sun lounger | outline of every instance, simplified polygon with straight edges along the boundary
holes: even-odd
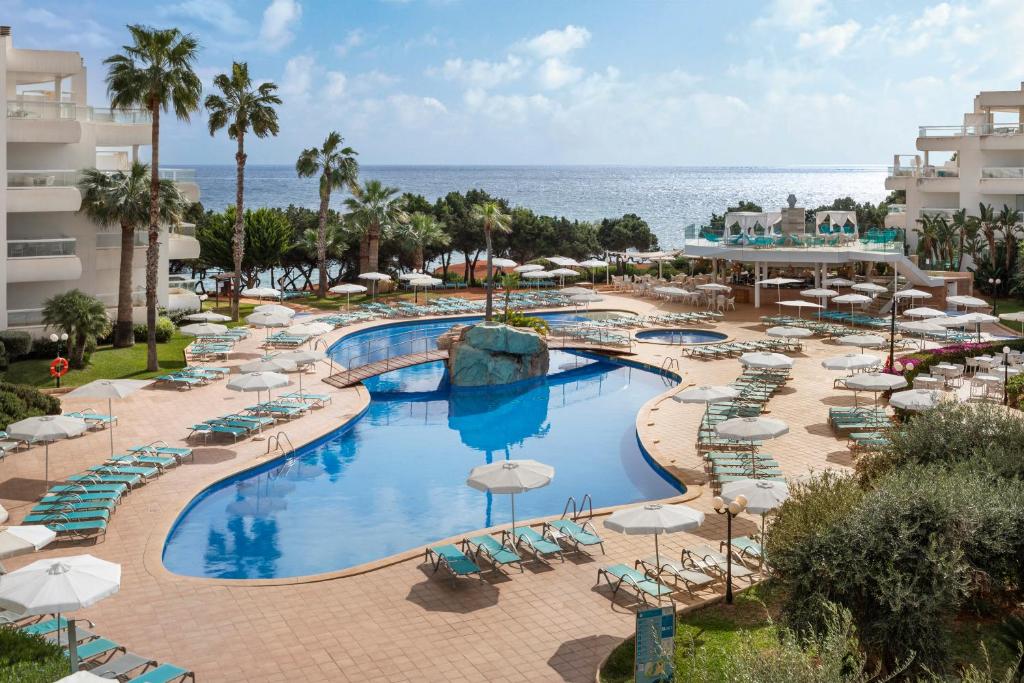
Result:
[[[94,668],[89,669],[90,673],[105,678],[122,680],[131,672],[137,669],[157,665],[157,661],[130,652],[126,652],[120,656],[110,660]]]
[[[68,413],[65,413],[66,416],[81,419],[87,422],[91,428],[104,428],[109,425],[116,424],[118,420],[116,416],[100,414],[87,410]]]
[[[520,572],[524,571],[521,558],[515,550],[503,544],[490,535],[480,535],[465,539],[464,547],[473,553],[477,559],[486,558],[495,571],[506,565],[518,565]]]
[[[282,395],[281,398],[287,399],[291,399],[308,403],[313,405],[322,406],[332,402],[332,397],[328,394],[317,394],[293,392],[291,393]]]
[[[464,577],[476,574],[482,582],[482,572],[479,566],[475,563],[461,550],[457,546],[449,544],[441,546],[428,547],[425,552],[425,561],[431,564],[435,574],[442,566],[450,573],[453,587],[457,577]]]
[[[707,546],[696,546],[693,550],[683,549],[681,560],[684,564],[688,564],[700,571],[707,571],[722,576],[726,574],[728,561],[725,555]],[[739,579],[745,579],[752,583],[755,576],[754,572],[742,564],[732,563],[732,577]]]
[[[175,384],[182,388],[190,389],[194,386],[201,386],[207,384],[209,380],[199,377],[180,374],[168,374],[156,377],[156,381],[164,383]]]
[[[141,475],[135,474],[107,474],[96,472],[91,472],[69,476],[66,480],[73,483],[94,484],[124,484],[132,488],[142,483],[143,479]]]
[[[551,556],[556,556],[564,563],[564,558],[562,548],[557,542],[545,537],[530,527],[516,527],[514,531],[515,545],[522,546],[533,555],[535,559],[544,563],[548,563],[546,557]]]
[[[42,637],[54,644],[69,645],[70,639],[66,626],[58,631],[54,630],[47,633]],[[76,645],[80,645],[86,642],[99,638],[100,637],[85,628],[76,625]]]
[[[54,496],[63,496],[71,494],[80,495],[110,494],[120,496],[128,492],[130,487],[127,484],[118,482],[97,482],[93,483],[84,482],[80,483],[55,485],[51,487],[44,498]]]
[[[95,509],[67,510],[47,510],[36,512],[32,512],[23,519],[23,523],[28,524],[45,524],[53,522],[67,522],[99,519],[105,521],[109,520],[110,510],[94,508]]]
[[[692,596],[697,591],[716,582],[716,578],[695,569],[662,557],[658,566],[658,558],[650,557],[636,562],[635,566],[643,569],[646,574],[656,576],[663,584],[666,577],[670,579],[677,585],[687,590]]]
[[[195,682],[195,676],[193,672],[167,663],[158,666],[154,669],[148,671],[137,677],[126,679],[131,683],[172,683],[189,679]]]
[[[77,655],[80,660],[84,661],[98,657],[102,655],[109,654],[116,652],[126,652],[124,647],[108,639],[102,638],[98,638],[77,648]],[[65,655],[68,656],[68,652],[65,649]]]
[[[32,507],[30,513],[39,514],[66,511],[71,512],[93,510],[103,510],[111,512],[116,508],[117,500],[109,499],[89,500],[78,500],[66,499],[49,502],[42,502]]]
[[[108,459],[108,462],[118,465],[153,466],[164,469],[178,465],[180,461],[174,457],[168,456],[133,454],[123,454],[119,455],[115,455]]]
[[[58,619],[49,619],[20,627],[20,630],[26,633],[34,635],[44,635],[55,631],[59,628],[66,628],[67,622],[67,618],[61,617]],[[93,626],[91,622],[88,623]]]
[[[150,479],[154,478],[160,474],[160,469],[156,467],[148,467],[112,464],[89,466],[88,471],[106,475],[137,475],[146,479]]]
[[[734,557],[745,564],[752,562],[759,567],[761,566],[764,556],[763,546],[758,542],[747,536],[741,536],[732,539],[731,547]],[[726,545],[725,541],[720,542],[720,550],[724,550]]]
[[[143,446],[136,446],[126,449],[131,453],[143,453],[161,455],[169,455],[176,458],[180,461],[187,457],[194,459],[194,452],[192,448],[184,447],[171,447],[162,442],[157,442]]]
[[[649,596],[658,599],[666,597],[672,600],[673,589],[655,580],[651,579],[648,575],[622,564],[616,564],[598,569],[598,584],[604,578],[615,596],[624,585],[630,587],[639,599],[646,603]]]
[[[227,434],[232,436],[233,441],[237,442],[238,438],[245,436],[249,433],[248,429],[240,427],[222,426],[205,423],[191,426],[189,429],[191,430],[186,439],[192,438],[193,436],[202,435],[206,441],[211,434]]]
[[[104,536],[107,528],[107,520],[96,520],[59,522],[47,522],[45,526],[56,533],[60,536],[66,536],[74,538],[100,537]]]
[[[603,541],[592,523],[586,520],[582,525],[572,520],[563,519],[545,523],[545,534],[560,543],[571,546],[577,552],[584,552],[584,548],[596,545],[600,546],[603,555],[605,551]]]

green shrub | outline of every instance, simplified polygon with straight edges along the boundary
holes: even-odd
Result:
[[[1024,578],[1024,482],[998,478],[967,463],[956,466],[908,466],[878,480],[858,498],[852,491],[853,477],[835,478],[826,485],[797,486],[795,495],[782,506],[767,538],[767,555],[786,596],[783,613],[788,625],[801,633],[822,633],[828,613],[824,606],[831,602],[850,610],[868,656],[893,668],[913,652],[915,666],[943,666],[949,654],[951,625],[967,602],[996,604]]]
[[[170,318],[163,316],[157,317],[156,330],[156,339],[157,343],[167,343],[173,335],[175,329],[174,324]],[[134,338],[136,343],[147,343],[148,326],[144,324],[136,324],[133,328]]]
[[[31,350],[26,358],[52,360],[58,355],[58,346],[62,357],[68,358],[68,342],[53,342],[46,338],[35,340]],[[97,342],[93,339],[89,339],[86,344],[85,357],[87,362],[92,353],[94,353],[97,347]]]
[[[51,415],[60,413],[60,403],[57,398],[43,393],[30,386],[0,382],[0,424],[5,429],[10,424],[25,418],[40,415]]]
[[[9,361],[6,350],[2,342],[0,342],[0,370],[6,370],[9,366]]]
[[[547,321],[542,318],[531,316],[515,311],[510,311],[507,313],[502,313],[495,315],[495,320],[514,327],[530,328],[542,335],[547,335],[550,329]]]
[[[7,357],[12,360],[28,355],[31,351],[33,346],[32,338],[30,334],[26,332],[17,330],[4,330],[0,332],[0,342],[5,348]]]
[[[23,662],[39,662],[54,656],[61,656],[63,651],[61,647],[51,643],[41,636],[28,634],[18,629],[9,627],[0,627],[0,668]]]
[[[866,480],[880,476],[900,467],[917,464],[947,466],[967,462],[1005,477],[1024,477],[1024,423],[1018,415],[1006,411],[1000,406],[946,402],[941,407],[912,416],[897,428],[890,430],[890,446],[875,454],[861,456],[857,462],[857,470]]]
[[[69,660],[61,654],[49,657],[43,660],[22,662],[9,666],[0,666],[0,683],[52,683],[65,677],[71,673]]]

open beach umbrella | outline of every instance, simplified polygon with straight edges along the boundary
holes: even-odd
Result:
[[[716,425],[715,430],[717,435],[722,438],[736,440],[748,440],[752,442],[777,438],[789,432],[789,426],[781,420],[762,416],[755,417],[737,417],[728,419]]]
[[[782,306],[793,307],[797,308],[799,317],[802,317],[802,311],[804,308],[815,309],[820,309],[824,308],[822,305],[807,301],[799,300],[789,300],[785,301],[780,301],[778,305]]]
[[[867,292],[872,294],[876,294],[887,291],[886,287],[870,282],[865,282],[863,283],[858,283],[851,286],[851,289],[862,292]]]
[[[270,372],[279,373],[296,371],[298,366],[294,361],[280,356],[275,356],[252,361],[244,364],[239,367],[241,373],[253,373]]]
[[[883,373],[864,373],[849,378],[846,382],[846,386],[855,391],[869,391],[874,394],[876,405],[878,393],[902,388],[907,386],[907,382],[903,376]]]
[[[914,307],[906,310],[902,312],[902,315],[907,317],[928,319],[926,318],[946,317],[947,314],[943,311],[934,308],[926,307]]]
[[[911,389],[904,391],[896,392],[890,395],[889,401],[889,405],[901,409],[916,412],[927,410],[936,406],[942,398],[942,393],[936,390],[916,389]]]
[[[517,262],[511,259],[500,257],[493,257],[492,260],[492,266],[496,268],[514,268],[519,265]]]
[[[669,505],[653,503],[616,511],[604,521],[604,526],[610,530],[627,535],[655,535],[655,560],[660,570],[660,552],[658,540],[659,534],[668,534],[695,530],[703,524],[705,517],[704,513],[688,506],[679,504]]]
[[[852,314],[855,305],[870,303],[873,299],[865,294],[853,293],[848,294],[840,295],[833,298],[832,302],[839,304],[851,304],[851,312]]]
[[[905,321],[900,321],[897,323],[900,329],[904,331],[915,332],[919,334],[923,342],[925,334],[944,333],[948,332],[946,328],[938,324],[932,319],[921,319],[923,320]]]
[[[572,286],[568,287],[562,288],[556,292],[559,294],[570,297],[578,295],[587,295],[592,293],[590,289],[580,286]]]
[[[231,320],[230,316],[220,314],[210,311],[205,311],[185,316],[183,319],[196,322],[211,322],[209,323],[223,322]]]
[[[813,288],[811,289],[803,290],[799,293],[803,296],[811,298],[815,298],[821,301],[827,302],[829,298],[839,295],[839,292],[831,289],[821,288]]]
[[[276,289],[268,287],[258,287],[254,288],[241,289],[241,296],[260,299],[266,298],[281,299],[282,293]]]
[[[66,395],[66,398],[91,398],[106,399],[108,403],[108,415],[113,417],[112,406],[112,400],[124,398],[147,386],[154,384],[152,380],[114,379],[101,379],[89,383],[75,389]],[[115,422],[111,421],[108,426],[110,441],[111,456],[114,456],[114,432]]]
[[[652,289],[654,293],[670,297],[686,296],[690,293],[686,290],[678,287],[670,286],[659,286]]]
[[[111,679],[102,677],[85,670],[80,670],[76,672],[60,679],[55,683],[109,683]]]
[[[606,283],[608,280],[608,276],[610,275],[609,262],[599,259],[589,259],[584,261],[580,262],[579,266],[591,269],[592,283],[593,285],[595,278],[594,270],[602,268],[606,270]]]
[[[21,526],[0,526],[0,560],[6,559],[40,550],[56,538],[56,532],[43,525],[34,524]],[[0,563],[0,576],[6,572],[1,562]]]
[[[0,607],[27,616],[56,614],[59,625],[61,613],[73,612],[89,607],[119,591],[121,576],[121,566],[86,554],[81,555],[39,560],[6,575],[0,581]],[[77,669],[76,648],[71,641],[72,670]],[[60,630],[57,635],[60,646]]]
[[[274,315],[282,316],[291,318],[295,316],[296,312],[295,310],[289,307],[278,304],[264,304],[254,307],[253,313],[268,313]]]
[[[763,286],[775,286],[777,289],[777,303],[781,303],[781,286],[785,285],[802,283],[804,281],[800,279],[781,277],[772,278],[759,281],[756,284]]]
[[[946,302],[955,306],[963,306],[966,308],[981,308],[991,306],[988,302],[980,298],[966,295],[956,295],[951,297],[947,297]]]
[[[277,372],[252,372],[239,375],[230,380],[226,385],[229,390],[241,392],[258,392],[257,402],[260,403],[260,395],[263,391],[267,391],[269,401],[271,389],[287,386],[290,382],[286,376]]]
[[[425,275],[421,275],[419,278],[409,281],[409,283],[414,289],[414,297],[418,298],[418,294],[415,293],[416,288],[421,288],[425,290],[432,287],[443,285],[443,280]],[[427,301],[426,293],[424,290],[425,301]]]
[[[581,273],[566,267],[561,267],[547,272],[551,275],[560,277],[560,281],[563,285],[565,277],[579,277]]]
[[[357,277],[360,279],[371,281],[373,285],[371,292],[371,296],[374,301],[377,287],[377,282],[384,281],[391,281],[391,276],[384,273],[370,271],[372,272],[360,273]]]
[[[786,326],[778,326],[769,328],[765,332],[766,336],[778,338],[800,339],[807,338],[813,335],[812,331],[806,328]]]
[[[314,321],[307,322],[289,326],[285,331],[290,334],[301,335],[320,336],[329,332],[333,331],[334,327],[325,323]]]
[[[474,489],[495,494],[507,494],[511,496],[511,514],[512,520],[511,545],[515,546],[515,511],[514,496],[535,489],[547,486],[554,477],[554,468],[550,466],[531,459],[508,460],[474,467],[467,477],[466,484]]]
[[[286,360],[295,363],[301,370],[319,361],[327,360],[327,355],[324,351],[306,350],[289,351],[273,357],[276,360]],[[303,372],[299,372],[299,397],[303,396]]]
[[[267,328],[267,336],[269,339],[269,328],[281,328],[290,326],[292,322],[291,317],[267,312],[261,312],[249,315],[246,319],[247,323],[255,327]]]
[[[931,294],[925,291],[910,288],[912,289],[907,289],[898,291],[894,294],[894,298],[901,299],[922,299],[931,298]]]
[[[557,266],[564,267],[579,267],[580,265],[576,260],[569,257],[557,256],[553,256],[551,257],[545,257],[545,260],[549,261]]]
[[[530,270],[532,271],[525,272],[521,274],[521,278],[528,280],[537,280],[548,279],[551,277],[551,273],[547,271],[541,270]]]
[[[351,294],[365,293],[368,289],[364,286],[351,283],[346,283],[329,288],[329,292],[337,294],[346,294],[346,310],[349,310],[350,306],[350,300]]]
[[[765,369],[787,369],[792,368],[794,363],[793,359],[779,353],[767,352],[748,352],[742,354],[738,359],[740,363],[746,367]]]
[[[848,371],[863,370],[869,368],[878,366],[882,361],[879,357],[852,353],[839,356],[830,357],[822,361],[822,367],[829,370],[839,370]]]
[[[971,325],[976,325],[978,342],[981,342],[981,325],[998,322],[998,317],[982,313],[975,312],[958,315],[946,316],[948,317],[932,320],[936,324],[945,327],[965,327]]]
[[[48,466],[48,447],[50,442],[83,434],[88,428],[88,424],[82,419],[69,417],[62,415],[46,415],[27,418],[9,425],[6,430],[9,437],[13,439],[21,440],[31,443],[43,442],[45,447],[45,478],[46,488],[49,489]]]
[[[585,294],[580,294],[569,297],[571,302],[578,305],[581,304],[588,308],[591,303],[597,303],[606,300],[602,296],[592,293]]]
[[[673,400],[682,403],[702,403],[707,404],[714,403],[727,402],[736,398],[741,394],[740,390],[730,386],[722,385],[717,386],[709,385],[704,386],[692,387],[676,393],[672,396]]]
[[[708,283],[704,284],[697,285],[696,289],[707,291],[730,291],[731,287],[723,284],[717,283]]]
[[[514,271],[522,274],[525,273],[541,271],[545,270],[545,266],[538,264],[524,264],[513,268]]]
[[[847,335],[840,337],[835,341],[841,345],[854,346],[862,349],[862,354],[864,348],[880,348],[886,344],[886,340],[882,336],[863,334],[857,334],[853,335]]]
[[[214,336],[224,334],[228,328],[223,325],[215,323],[204,322],[186,325],[179,328],[179,332],[185,335],[198,337],[207,336]]]
[[[402,281],[408,281],[417,279],[429,276],[424,273],[416,271],[411,271],[413,272],[402,273],[398,275],[398,279]]]
[[[765,520],[767,513],[777,508],[790,497],[788,486],[785,482],[753,479],[744,479],[723,484],[721,491],[721,497],[727,502],[731,502],[742,496],[746,500],[745,511],[761,515],[761,539],[764,540]]]
[[[828,278],[823,280],[822,284],[827,287],[851,287],[856,283],[846,278],[838,277]]]

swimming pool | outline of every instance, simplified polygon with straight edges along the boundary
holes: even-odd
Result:
[[[556,474],[550,486],[516,497],[517,517],[523,519],[560,513],[570,494],[578,500],[588,492],[600,507],[678,495],[683,489],[649,461],[636,440],[635,415],[644,402],[667,389],[673,380],[638,367],[554,350],[547,378],[526,384],[488,390],[450,390],[442,362],[402,369],[367,381],[372,401],[363,416],[297,451],[294,457],[272,461],[213,485],[192,501],[173,526],[163,549],[163,562],[171,572],[190,576],[233,579],[292,577],[340,570],[394,554],[442,538],[510,521],[508,497],[484,494],[465,486],[465,477],[472,466],[510,458],[533,458],[554,466]],[[382,338],[407,332],[409,325],[392,325],[349,336],[332,352],[342,356],[360,336]],[[449,321],[421,325],[451,326]]]
[[[725,334],[707,330],[674,328],[676,329],[660,329],[637,331],[636,340],[668,344],[697,344],[721,342],[729,337]]]

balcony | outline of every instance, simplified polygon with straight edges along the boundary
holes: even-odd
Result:
[[[81,278],[82,268],[81,262],[76,253],[76,240],[72,238],[48,238],[44,239],[10,239],[7,243],[7,283],[58,281],[77,280]]]
[[[106,108],[90,108],[89,119],[94,125],[96,134],[96,144],[100,146],[124,146],[149,144],[151,140],[151,127],[152,119],[149,111],[141,109],[130,109],[126,110]]]
[[[983,167],[980,183],[980,191],[985,194],[1024,194],[1024,167]]]
[[[195,231],[195,225],[190,223],[181,223],[170,228],[168,235],[168,258],[180,260],[194,259],[199,258],[201,249],[199,241],[194,237]]]
[[[81,205],[81,195],[77,187],[80,176],[76,170],[9,170],[7,183],[8,191],[7,211],[14,213],[41,212],[71,212],[78,211]]]
[[[918,214],[922,217],[926,216],[935,217],[943,217],[948,220],[952,220],[954,216],[959,210],[958,208],[937,208],[934,207],[930,208],[921,208]]]
[[[159,178],[171,180],[175,183],[185,198],[192,202],[199,201],[200,193],[199,187],[196,181],[196,174],[195,169],[167,168],[163,168],[159,169]]]
[[[16,99],[7,101],[8,135],[8,142],[62,143],[67,144],[80,142],[81,137],[81,121],[88,120],[88,108],[71,103],[31,99]]]

